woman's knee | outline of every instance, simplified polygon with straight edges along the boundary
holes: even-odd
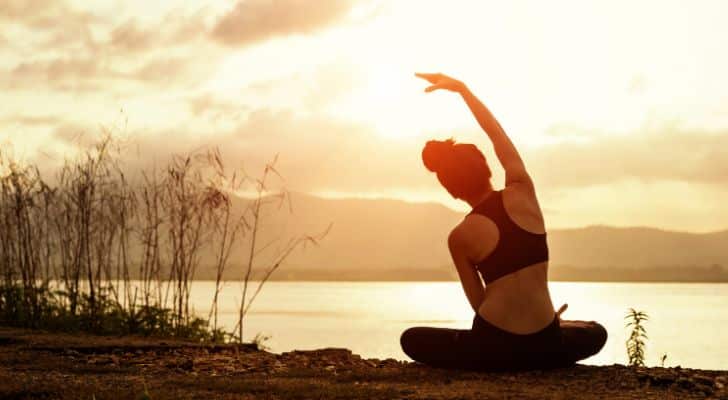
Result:
[[[607,331],[602,325],[595,321],[591,321],[591,325],[589,328],[589,338],[591,339],[589,344],[591,348],[589,349],[592,356],[593,355],[599,353],[607,342]]]
[[[600,324],[594,321],[562,321],[562,333],[564,348],[568,359],[572,361],[577,361],[594,355],[601,351],[606,342],[608,335],[606,329]]]
[[[607,330],[600,324],[594,321],[589,321],[587,326],[586,326],[583,345],[584,347],[585,355],[590,356],[597,354],[604,346],[607,340],[608,336]]]
[[[600,324],[592,320],[592,325],[591,332],[596,350],[596,352],[600,351],[606,343],[608,336],[607,330]]]
[[[400,337],[400,343],[403,349],[407,346],[408,346],[412,339],[413,334],[412,329],[413,331],[413,328],[409,328],[402,332],[402,333]]]
[[[411,358],[417,361],[427,362],[444,357],[448,357],[457,350],[457,337],[462,334],[459,330],[443,328],[425,327],[413,327],[407,329],[401,334],[400,343],[403,351]]]
[[[417,349],[420,347],[419,344],[422,338],[422,328],[413,327],[407,329],[401,334],[400,338],[400,342],[402,349],[407,355],[411,357],[415,354]]]

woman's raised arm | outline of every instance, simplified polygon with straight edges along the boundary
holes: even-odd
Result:
[[[470,109],[479,124],[491,140],[496,154],[506,174],[506,186],[518,183],[526,183],[532,186],[532,181],[518,152],[514,145],[503,129],[487,107],[469,90],[465,84],[444,74],[417,73],[416,76],[426,80],[432,84],[424,90],[428,93],[439,89],[449,90],[460,94]]]

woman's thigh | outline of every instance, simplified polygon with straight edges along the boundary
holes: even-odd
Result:
[[[509,357],[508,349],[504,349],[503,343],[478,333],[468,330],[426,327],[414,327],[407,330],[403,333],[400,339],[403,351],[413,360],[437,367],[464,369],[497,369],[508,368],[512,357]]]
[[[414,327],[406,330],[401,336],[400,341],[403,351],[412,359],[429,365],[447,367],[456,367],[464,363],[476,347],[472,332],[467,330],[427,327]]]

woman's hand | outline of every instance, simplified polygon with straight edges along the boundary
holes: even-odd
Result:
[[[559,320],[561,320],[561,314],[563,314],[563,312],[567,310],[569,304],[565,303],[558,309],[560,310],[556,311],[556,315]]]
[[[460,81],[443,74],[439,73],[416,73],[415,75],[420,78],[427,80],[431,85],[424,90],[428,93],[440,89],[448,90],[454,92],[461,93],[465,89],[465,85]]]

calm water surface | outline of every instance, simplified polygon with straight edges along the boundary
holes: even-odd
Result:
[[[408,359],[399,346],[399,335],[405,328],[417,325],[468,329],[473,315],[458,282],[268,282],[246,318],[245,335],[247,341],[259,332],[271,335],[268,344],[273,352],[330,347],[345,347],[365,357]],[[555,307],[567,302],[570,306],[562,318],[600,321],[607,329],[610,336],[603,351],[584,362],[590,364],[626,363],[625,342],[629,333],[624,326],[624,316],[629,306],[647,312],[651,319],[645,324],[649,338],[646,353],[646,365],[659,365],[661,356],[667,354],[666,365],[710,369],[728,369],[728,284],[610,283],[552,282],[550,286]],[[241,283],[227,283],[221,294],[219,321],[230,330],[235,324]],[[208,314],[214,286],[213,282],[195,281],[191,300],[200,316]]]

